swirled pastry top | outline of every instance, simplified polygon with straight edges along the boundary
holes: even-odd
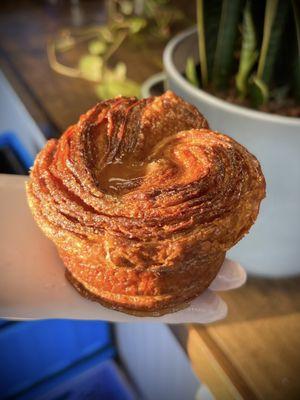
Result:
[[[59,140],[50,140],[38,156],[32,171],[29,189],[36,201],[42,218],[49,223],[49,229],[58,234],[61,229],[92,240],[103,233],[138,241],[176,240],[187,235],[200,237],[203,242],[212,240],[225,252],[246,233],[256,218],[261,200],[265,195],[265,182],[258,160],[242,146],[228,136],[209,130],[208,123],[198,111],[171,92],[166,92],[163,96],[139,100],[132,98],[119,97],[101,102],[81,117],[76,125],[69,127]]]

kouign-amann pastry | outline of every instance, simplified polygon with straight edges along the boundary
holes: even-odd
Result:
[[[138,315],[160,315],[180,309],[205,290],[216,276],[223,262],[226,252],[246,234],[256,219],[261,201],[265,195],[265,182],[258,160],[242,146],[229,137],[210,130],[207,121],[194,107],[169,91],[162,96],[143,99],[120,97],[101,102],[81,117],[76,125],[70,126],[59,140],[50,140],[36,158],[27,187],[28,201],[35,219],[42,230],[55,244],[66,267],[68,279],[81,294],[114,309]]]

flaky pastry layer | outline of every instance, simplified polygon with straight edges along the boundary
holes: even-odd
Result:
[[[242,146],[229,137],[210,130],[204,117],[193,107],[171,92],[166,92],[163,96],[142,99],[119,97],[99,103],[80,118],[77,124],[69,127],[59,140],[50,140],[37,157],[27,185],[28,202],[36,221],[46,235],[55,243],[67,269],[69,280],[83,294],[121,311],[157,315],[177,309],[203,292],[217,275],[227,251],[247,233],[257,217],[261,200],[265,197],[265,182],[258,160]]]

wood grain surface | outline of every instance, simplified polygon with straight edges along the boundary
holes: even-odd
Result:
[[[226,293],[222,293],[222,297],[227,303],[229,307],[229,314],[227,319],[219,323],[206,326],[190,326],[187,341],[187,349],[195,369],[211,389],[217,398],[237,398],[241,397],[247,399],[300,399],[300,393],[300,278],[271,280],[251,278],[243,288]],[[205,367],[210,363],[210,369]]]

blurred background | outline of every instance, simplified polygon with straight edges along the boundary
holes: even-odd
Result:
[[[153,74],[162,70],[162,51],[171,34],[192,23],[183,9],[184,1],[173,4],[169,1],[92,1],[60,0],[34,1],[3,1],[0,5],[0,120],[0,173],[27,174],[36,154],[48,138],[57,137],[84,112],[98,101],[119,94],[140,96],[141,83]],[[193,399],[201,383],[192,370],[188,358],[169,327],[159,324],[111,324],[106,322],[88,321],[56,320],[20,322],[1,320],[0,325],[0,399],[88,399],[119,400],[146,399]],[[192,5],[190,16],[195,12]]]
[[[267,179],[268,195],[254,230],[231,254],[248,269],[250,277],[244,288],[222,295],[229,307],[229,317],[224,321],[206,326],[170,326],[159,324],[113,324],[101,321],[48,320],[22,322],[0,320],[0,399],[121,399],[170,400],[251,398],[264,399],[300,399],[300,341],[299,243],[300,237],[300,124],[299,87],[300,21],[299,2],[291,0],[233,1],[139,0],[2,0],[0,4],[0,173],[27,174],[37,153],[48,138],[57,137],[83,113],[97,102],[120,94],[139,97],[160,94],[168,87],[195,105],[208,117],[212,128],[229,134],[248,147],[260,160]]]

